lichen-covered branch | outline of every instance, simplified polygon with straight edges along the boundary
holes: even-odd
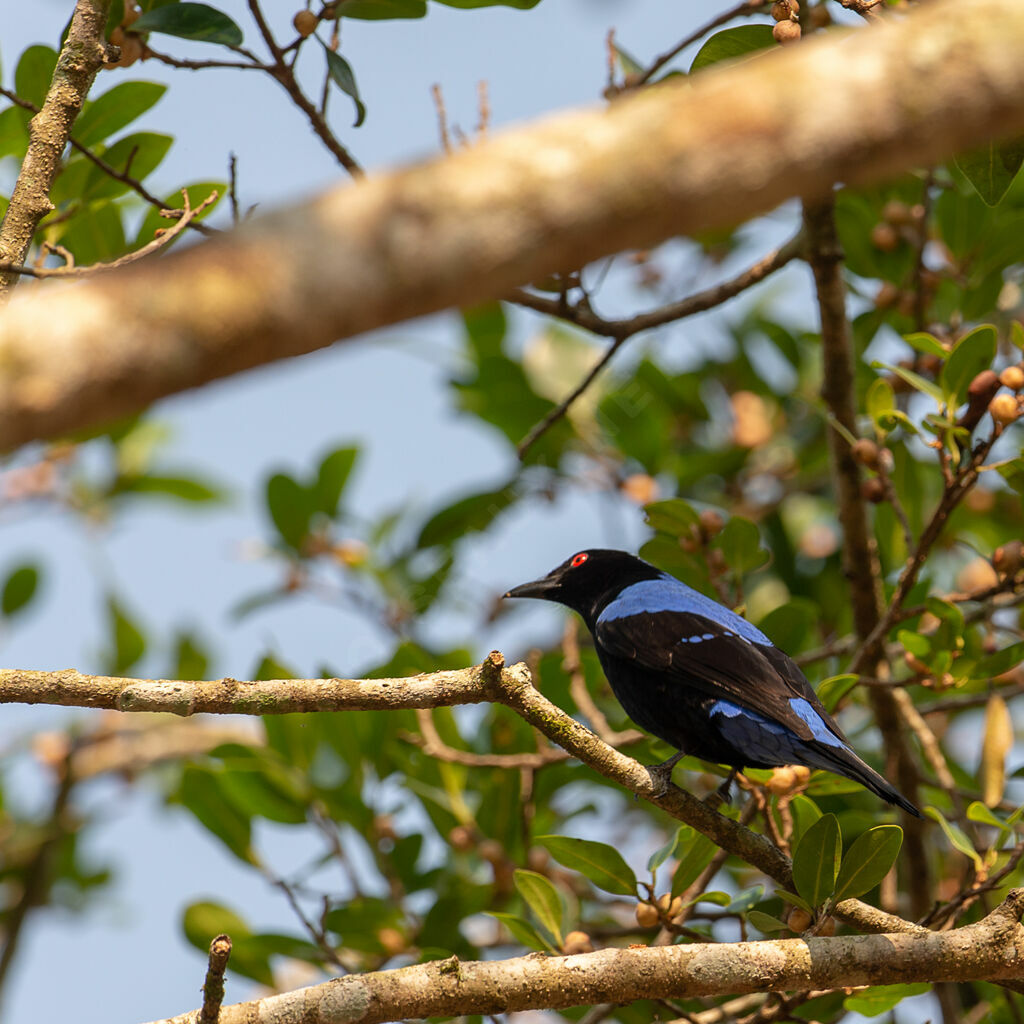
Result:
[[[818,39],[627,96],[602,110],[566,114],[499,135],[443,158],[330,191],[320,199],[246,223],[237,231],[147,266],[144,262],[82,284],[25,285],[0,318],[0,450],[134,412],[161,397],[267,362],[308,352],[374,328],[443,309],[499,297],[525,283],[625,249],[744,220],[794,195],[820,199],[838,179],[855,185],[880,179],[990,139],[1024,133],[1024,61],[1024,6],[1014,0],[937,0],[878,28],[830,32]],[[778,97],[813,95],[815,103],[792,104]]]
[[[104,33],[110,0],[77,0],[66,38],[59,54],[51,84],[42,107],[30,122],[28,148],[0,230],[0,263],[23,264],[39,222],[53,207],[48,195],[60,168],[61,156],[70,136],[72,126],[105,56]],[[19,276],[16,272],[0,269],[0,298],[13,287]]]
[[[910,935],[900,934],[604,949],[593,953],[556,957],[535,954],[503,961],[461,963],[456,957],[394,970],[339,978],[317,986],[221,1008],[219,1024],[281,1024],[299,1020],[330,1024],[372,1024],[392,1020],[561,1008],[596,1003],[622,1004],[636,999],[681,998],[789,990],[820,990],[882,984],[1019,978],[1024,972],[1024,931],[1018,922],[1024,909],[1024,889],[1014,889],[1000,906],[978,923],[957,930]],[[195,1011],[161,1022],[165,1024],[193,1024]]]

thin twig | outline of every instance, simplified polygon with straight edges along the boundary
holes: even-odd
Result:
[[[197,1024],[217,1024],[224,995],[224,977],[232,946],[230,936],[221,933],[213,939],[210,945],[208,967],[203,986],[203,1001]]]
[[[218,198],[218,193],[214,191],[194,209],[190,207],[187,191],[182,189],[184,205],[180,218],[169,229],[162,229],[158,236],[141,248],[109,262],[80,266],[74,264],[73,259],[69,265],[62,267],[33,267],[0,261],[0,270],[17,273],[35,278],[63,278],[87,276],[100,271],[116,268],[135,262],[166,246],[186,229],[192,221],[198,215]],[[161,215],[171,217],[179,211],[162,210]]]
[[[800,254],[804,237],[800,232],[778,249],[764,257],[736,277],[664,307],[624,320],[605,320],[593,312],[588,301],[582,301],[575,306],[567,306],[564,296],[552,300],[520,289],[509,296],[510,300],[541,313],[567,320],[596,334],[614,338],[613,342],[573,391],[532,428],[517,446],[517,453],[521,460],[533,444],[566,414],[575,401],[582,395],[625,342],[638,333],[714,308],[774,273]]]

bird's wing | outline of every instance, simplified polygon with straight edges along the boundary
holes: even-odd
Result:
[[[807,680],[789,657],[770,644],[754,643],[704,615],[674,610],[661,610],[614,617],[599,616],[594,631],[596,642],[610,653],[657,673],[678,679],[681,685],[693,687],[716,699],[725,699],[780,723],[805,740],[822,739],[821,718],[828,730],[845,743],[844,735],[823,707]]]

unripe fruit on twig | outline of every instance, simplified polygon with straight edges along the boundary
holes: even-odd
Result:
[[[787,921],[789,928],[796,933],[801,933],[807,930],[810,926],[812,920],[811,915],[801,908],[794,908],[790,910]]]
[[[1013,540],[995,549],[992,559],[993,567],[1000,573],[1009,575],[1018,571],[1024,563],[1024,546],[1020,540]]]
[[[657,481],[648,474],[640,473],[631,475],[624,480],[620,486],[622,493],[630,499],[640,505],[645,505],[656,500],[658,496],[658,488]]]
[[[874,303],[876,309],[885,309],[890,308],[898,302],[900,297],[900,291],[892,282],[883,282],[875,296]]]
[[[724,527],[724,519],[717,511],[710,509],[706,509],[700,513],[699,520],[702,533],[704,537],[710,540],[719,534]]]
[[[658,911],[656,907],[648,903],[639,903],[636,909],[635,916],[638,924],[645,929],[657,925],[659,918]]]
[[[801,38],[801,28],[798,22],[787,20],[785,21],[779,21],[773,28],[773,36],[776,41],[781,44],[791,43],[797,41]]]
[[[874,478],[862,480],[860,490],[862,498],[870,503],[877,504],[885,500],[885,488],[881,480]]]
[[[1001,385],[998,375],[992,369],[987,369],[976,375],[969,386],[968,391],[968,407],[956,424],[970,431],[975,429]]]
[[[389,927],[382,927],[377,934],[377,938],[386,953],[391,956],[394,956],[405,951],[407,944],[405,938],[399,930]]]
[[[835,919],[829,916],[822,921],[818,929],[818,934],[821,936],[830,937],[835,935],[837,927]]]
[[[682,899],[679,895],[673,898],[670,894],[663,894],[657,901],[658,909],[670,920],[674,918],[682,909]]]
[[[781,22],[793,19],[799,14],[799,5],[798,0],[776,0],[771,9],[771,16],[777,22]]]
[[[911,209],[906,203],[894,199],[886,202],[882,211],[882,216],[884,220],[890,224],[897,226],[907,225],[913,223],[914,218]]]
[[[872,470],[877,469],[879,453],[879,447],[875,442],[869,439],[863,438],[856,441],[851,447],[851,454],[855,461]]]
[[[899,245],[900,237],[898,230],[891,223],[881,222],[873,227],[870,234],[871,243],[877,249],[884,252],[891,252]]]
[[[1020,413],[1017,399],[1013,395],[1001,394],[994,397],[989,404],[988,410],[995,422],[1001,425],[1005,426],[1015,421]]]
[[[593,952],[594,946],[588,934],[582,931],[576,930],[568,933],[565,938],[563,945],[562,952],[566,955],[570,955]]]
[[[1021,391],[1024,387],[1024,368],[1018,365],[1014,365],[1003,370],[999,378],[1001,383],[1008,388],[1014,391]]]
[[[474,837],[472,829],[464,825],[457,825],[451,829],[448,835],[448,840],[451,846],[456,850],[460,852],[467,852],[473,848],[474,844]]]
[[[293,21],[293,25],[298,34],[304,38],[310,36],[317,28],[319,20],[313,12],[308,10],[301,10],[295,14]]]
[[[795,786],[797,781],[796,774],[789,765],[775,768],[765,786],[770,792],[778,796],[789,794]]]

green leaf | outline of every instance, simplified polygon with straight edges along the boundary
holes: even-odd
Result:
[[[686,850],[680,858],[679,863],[673,875],[671,894],[674,897],[684,892],[710,863],[718,849],[715,843],[702,834],[694,831],[686,846]]]
[[[647,523],[654,530],[666,533],[674,537],[688,536],[692,528],[699,527],[699,515],[692,505],[682,499],[669,499],[648,504],[643,508]]]
[[[449,7],[464,9],[474,9],[493,6],[504,6],[522,10],[533,9],[541,0],[435,0]]]
[[[813,800],[803,794],[799,794],[791,798],[789,805],[794,824],[792,840],[792,845],[798,845],[800,840],[810,827],[821,818],[822,813]]]
[[[933,398],[939,404],[943,404],[945,396],[940,388],[932,382],[927,380],[918,374],[906,368],[889,364],[876,360],[871,363],[872,368],[884,369],[902,378],[916,390]]]
[[[266,501],[271,518],[281,537],[289,547],[298,551],[308,534],[313,511],[312,495],[294,479],[284,474],[276,474],[268,480],[266,490]]]
[[[932,334],[925,332],[914,332],[903,336],[904,340],[913,348],[923,353],[934,355],[940,359],[945,360],[948,354],[941,342]]]
[[[746,916],[748,923],[764,934],[770,934],[775,932],[787,930],[789,925],[777,918],[760,911],[754,910],[750,910]]]
[[[556,948],[542,937],[532,924],[522,918],[510,913],[494,912],[487,912],[488,916],[493,917],[504,925],[516,941],[522,945],[535,950],[542,951],[555,950]]]
[[[654,874],[660,866],[671,857],[679,857],[681,848],[692,838],[693,830],[688,826],[682,825],[672,834],[664,844],[648,857],[647,870]]]
[[[76,141],[85,146],[93,146],[121,130],[156,104],[166,91],[167,86],[159,83],[142,81],[131,81],[116,85],[95,99],[85,104],[81,113],[74,123],[73,136]]]
[[[104,160],[118,171],[125,172],[137,180],[143,180],[158,167],[171,147],[173,140],[170,136],[149,132],[138,132],[121,138],[101,153]],[[111,199],[129,191],[129,185],[108,175],[98,167],[92,167],[85,179],[81,199],[86,200]]]
[[[303,824],[307,818],[307,808],[312,796],[308,786],[296,783],[297,776],[289,772],[274,755],[267,751],[238,744],[228,744],[218,747],[214,753],[223,762],[225,770],[217,777],[220,788],[234,806],[244,815],[251,818],[257,816],[283,824]]]
[[[210,942],[219,934],[228,934],[232,941],[231,970],[254,980],[263,985],[273,986],[274,980],[269,960],[269,952],[260,949],[251,939],[255,938],[246,922],[236,913],[223,905],[210,901],[200,901],[186,908],[183,917],[183,929],[187,940],[204,954],[208,953]]]
[[[224,500],[224,493],[211,484],[189,477],[146,474],[137,476],[122,477],[116,483],[112,493],[119,494],[127,493],[161,495],[176,498],[187,503],[210,503]]]
[[[342,447],[331,452],[321,461],[314,490],[316,509],[332,519],[337,513],[340,500],[359,454],[358,447]]]
[[[734,515],[726,524],[724,528],[712,542],[711,547],[721,552],[729,568],[738,574],[747,573],[764,565],[769,559],[769,552],[761,546],[760,532],[753,521]]]
[[[13,105],[0,112],[0,157],[13,156],[21,159],[26,155],[29,138],[24,122],[23,113],[28,113]]]
[[[21,55],[15,73],[15,90],[19,97],[33,104],[37,107],[42,107],[51,83],[57,59],[57,52],[45,45],[34,45],[27,48]]]
[[[256,860],[251,847],[251,821],[227,797],[216,774],[210,771],[189,765],[184,769],[177,795],[178,800],[196,819],[199,823],[218,839],[237,857],[246,863],[255,864]]]
[[[835,888],[841,857],[841,834],[838,822],[834,814],[825,814],[809,828],[796,847],[793,857],[793,877],[799,895],[813,907],[819,907],[831,896]]]
[[[983,803],[979,801],[972,801],[967,810],[966,815],[969,820],[1005,831],[1009,831],[1011,826],[997,818],[989,808]]]
[[[151,9],[132,24],[132,32],[156,32],[186,39],[229,46],[240,46],[243,42],[243,33],[237,24],[224,13],[205,4],[189,2],[183,2]]]
[[[976,328],[961,338],[947,358],[942,370],[939,382],[947,397],[949,405],[954,408],[966,402],[969,386],[978,373],[990,367],[996,355],[997,343],[996,327],[989,325],[983,325]]]
[[[39,578],[39,569],[33,565],[27,564],[18,567],[11,572],[4,583],[2,593],[0,597],[0,607],[4,616],[12,616],[26,607],[36,594]]]
[[[108,621],[112,640],[112,647],[105,659],[110,674],[117,676],[125,673],[140,660],[145,651],[146,643],[145,638],[139,627],[129,617],[122,606],[115,597],[109,596],[107,602]]]
[[[910,983],[884,986],[872,986],[848,996],[843,1000],[843,1008],[849,1012],[857,1013],[869,1017],[878,1016],[891,1010],[905,998],[924,994],[930,991],[932,986],[927,983]]]
[[[955,164],[972,185],[982,200],[990,207],[998,204],[1008,191],[1024,160],[1024,140],[1019,138],[1002,142],[991,142],[979,148],[955,157]]]
[[[731,913],[741,914],[746,912],[764,898],[765,887],[762,883],[739,892],[726,903],[726,909]]]
[[[798,907],[813,915],[814,908],[805,900],[799,896],[786,890],[776,887],[775,891],[775,895],[794,906]]]
[[[584,875],[600,888],[615,895],[636,896],[637,882],[633,871],[614,847],[599,842],[557,835],[538,836],[537,842],[548,850],[559,863]]]
[[[366,109],[360,97],[354,73],[348,62],[339,54],[329,48],[319,39],[323,47],[326,58],[329,77],[339,89],[353,100],[356,110],[356,119],[352,127],[359,127],[366,118]]]
[[[514,503],[519,494],[511,483],[499,489],[470,495],[463,498],[434,514],[423,527],[416,542],[418,549],[442,544],[450,544],[468,534],[483,531],[507,508]]]
[[[835,897],[837,901],[862,895],[880,883],[895,862],[901,847],[903,835],[902,829],[896,825],[882,825],[870,829],[860,835],[843,857],[835,887]]]
[[[366,20],[416,19],[424,17],[427,12],[426,0],[346,0],[338,7],[339,15],[343,17]]]
[[[958,825],[948,821],[938,809],[933,806],[924,807],[924,813],[939,824],[951,845],[956,849],[971,859],[978,870],[984,870],[983,861],[975,849],[971,841]]]
[[[885,430],[890,429],[882,419],[889,416],[896,410],[895,394],[890,382],[884,378],[878,376],[869,386],[866,397],[866,410],[868,414],[880,429]]]
[[[693,73],[720,61],[731,60],[752,55],[758,52],[776,46],[771,26],[766,24],[753,24],[729,28],[713,35],[705,42],[696,55],[689,71]]]
[[[1024,641],[1009,645],[984,657],[978,661],[971,674],[973,678],[984,679],[989,679],[1007,672],[1019,665],[1024,659]]]
[[[206,678],[209,665],[209,658],[207,654],[201,647],[193,634],[182,632],[176,638],[173,667],[169,678],[184,680],[202,680]]]
[[[520,869],[516,869],[513,874],[514,884],[520,895],[533,911],[541,923],[555,939],[559,948],[563,943],[562,929],[563,907],[560,895],[554,885],[545,877],[535,872]]]

